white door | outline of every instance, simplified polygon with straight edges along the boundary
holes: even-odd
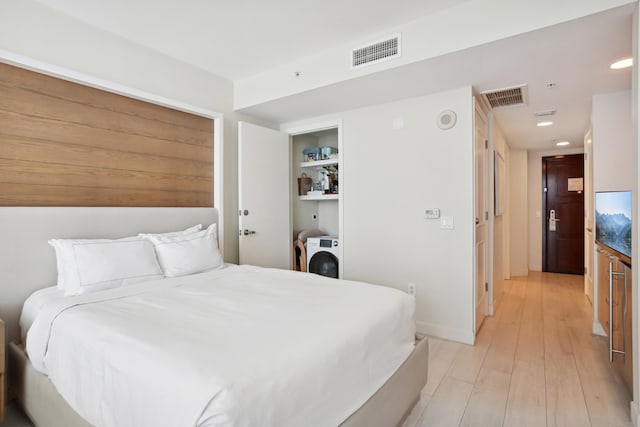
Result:
[[[476,254],[476,309],[475,328],[477,332],[488,312],[488,213],[488,180],[487,176],[488,166],[488,153],[487,122],[484,114],[476,103],[475,108],[475,172],[476,186],[475,190]]]
[[[288,134],[244,122],[239,122],[238,136],[239,174],[239,260],[241,264],[290,269],[292,244],[290,213],[290,144]]]

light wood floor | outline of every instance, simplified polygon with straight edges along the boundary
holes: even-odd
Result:
[[[630,427],[629,406],[631,396],[608,362],[608,340],[592,335],[592,307],[583,292],[583,276],[531,272],[529,276],[505,281],[505,292],[494,317],[485,319],[474,347],[436,339],[430,339],[429,378],[420,398],[403,427],[500,426],[577,426]]]

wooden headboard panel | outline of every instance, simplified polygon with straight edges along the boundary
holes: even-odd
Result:
[[[183,206],[213,207],[213,151],[214,127],[212,119],[197,116],[4,64],[0,64],[0,189],[0,206]]]

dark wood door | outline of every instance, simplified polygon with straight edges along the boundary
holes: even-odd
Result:
[[[561,273],[584,274],[584,205],[583,182],[584,159],[582,154],[574,155],[543,157],[543,206],[546,216],[543,237],[543,271]]]

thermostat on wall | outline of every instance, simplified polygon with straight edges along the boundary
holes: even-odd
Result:
[[[438,219],[440,216],[440,210],[437,208],[433,208],[429,209],[426,209],[425,212],[425,219]]]

